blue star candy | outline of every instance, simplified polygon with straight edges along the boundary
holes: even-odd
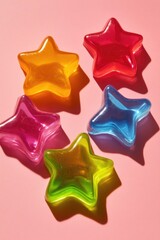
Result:
[[[136,137],[136,133],[137,123],[141,120],[148,115],[151,105],[150,101],[146,99],[130,99],[126,98],[119,93],[116,89],[109,85],[104,89],[104,97],[103,106],[99,112],[91,119],[89,123],[88,130],[89,134],[94,135],[108,134],[113,136],[123,144],[129,147],[133,146],[135,142]]]

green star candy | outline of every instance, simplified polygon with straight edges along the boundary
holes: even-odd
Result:
[[[55,207],[56,206],[65,203],[65,201],[71,199],[77,201],[82,204],[90,211],[95,211],[98,198],[98,190],[100,183],[109,179],[112,174],[113,170],[113,161],[111,160],[94,154],[90,143],[89,136],[85,133],[81,133],[76,139],[67,149],[46,150],[44,156],[45,164],[51,174],[51,178],[48,185],[45,198],[48,203]]]

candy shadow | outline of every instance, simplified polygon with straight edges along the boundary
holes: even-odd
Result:
[[[136,141],[134,146],[130,148],[124,146],[118,141],[113,137],[110,135],[105,134],[101,135],[90,135],[93,140],[96,144],[103,152],[118,153],[131,157],[134,160],[141,165],[145,165],[145,161],[144,157],[143,152],[144,147],[147,141],[152,137],[159,131],[159,127],[152,115],[150,112],[149,115],[138,123],[137,130],[137,134]]]
[[[76,72],[72,74],[72,75],[70,78],[71,89],[71,93],[69,97],[67,98],[62,98],[55,96],[52,94],[48,92],[44,92],[29,97],[40,110],[47,111],[55,113],[59,112],[64,111],[75,114],[79,114],[81,110],[79,92],[89,83],[89,79],[80,66],[79,66]]]
[[[54,216],[58,221],[62,221],[72,217],[77,214],[80,214],[85,216],[101,224],[106,224],[108,220],[107,212],[106,207],[106,199],[109,195],[111,193],[120,186],[121,186],[121,182],[115,170],[113,170],[113,172],[109,179],[106,180],[99,184],[99,188],[98,197],[97,208],[93,210],[95,211],[90,211],[87,209],[81,204],[73,199],[68,199],[63,202],[59,205],[55,206],[52,205],[47,202],[48,205],[51,211]]]
[[[4,152],[7,156],[12,157],[17,159],[26,167],[35,173],[39,175],[44,178],[48,178],[50,177],[49,173],[45,167],[43,159],[42,159],[38,165],[34,165],[34,163],[33,163],[19,151],[18,151],[15,146],[15,149],[11,149],[8,143],[2,143],[1,146]],[[60,126],[59,132],[58,130],[55,136],[49,138],[46,144],[45,149],[56,149],[63,148],[70,143],[70,141],[69,139],[61,127]]]
[[[143,71],[146,67],[151,61],[151,59],[150,57],[143,46],[142,46],[139,51],[135,54],[135,56],[137,63],[137,73],[135,77],[127,77],[119,74],[113,73],[109,75],[106,77],[100,79],[96,78],[95,79],[97,83],[102,90],[108,85],[110,85],[114,86],[117,90],[124,87],[127,88],[128,88],[139,93],[144,94],[148,92],[148,90],[143,77],[142,74]]]

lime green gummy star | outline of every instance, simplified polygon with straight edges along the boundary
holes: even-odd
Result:
[[[113,171],[113,161],[111,160],[94,154],[90,143],[89,136],[85,133],[81,133],[76,139],[67,149],[46,150],[44,156],[46,166],[51,174],[51,178],[46,191],[46,201],[54,207],[65,202],[65,200],[73,199],[84,205],[89,211],[95,211],[98,198],[98,188],[102,182],[110,178]]]

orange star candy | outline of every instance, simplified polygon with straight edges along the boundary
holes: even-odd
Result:
[[[20,53],[18,56],[19,63],[26,76],[24,84],[24,91],[27,96],[34,95],[43,92],[49,92],[59,97],[64,98],[68,98],[71,92],[71,87],[69,78],[73,73],[77,71],[78,66],[79,58],[77,54],[60,51],[52,37],[48,36],[43,42],[38,50],[34,51]]]

